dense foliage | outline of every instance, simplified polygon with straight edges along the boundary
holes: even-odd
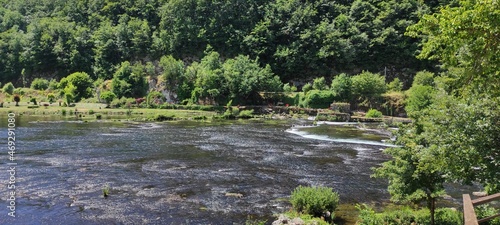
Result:
[[[432,69],[434,64],[414,58],[420,39],[404,36],[405,29],[419,20],[419,16],[432,12],[451,1],[425,2],[415,0],[357,1],[320,1],[306,2],[295,0],[253,1],[161,0],[144,1],[74,0],[63,1],[43,0],[39,1],[17,0],[12,1],[0,0],[0,82],[5,83],[12,81],[17,86],[26,86],[35,78],[60,79],[74,72],[86,72],[94,81],[98,78],[111,79],[122,62],[153,62],[155,66],[162,56],[169,55],[190,63],[203,57],[205,49],[210,45],[225,58],[247,55],[253,59],[257,58],[259,65],[268,65],[284,81],[297,78],[309,78],[319,76],[329,76],[342,71],[353,73],[363,70],[378,72],[386,71],[390,77],[397,76],[408,85],[414,72],[427,68]]]
[[[389,179],[389,190],[393,200],[406,202],[425,200],[430,210],[430,224],[439,224],[434,216],[436,199],[444,194],[443,182],[461,182],[465,184],[480,183],[488,193],[496,193],[500,191],[500,149],[498,140],[500,140],[500,102],[498,56],[500,50],[499,46],[500,12],[499,2],[492,0],[467,0],[457,5],[444,7],[437,13],[425,16],[416,24],[409,27],[408,34],[414,36],[426,36],[420,57],[439,60],[447,71],[438,77],[428,72],[421,72],[416,76],[412,86],[408,91],[407,111],[414,122],[401,128],[396,135],[396,144],[400,147],[390,148],[385,151],[394,158],[390,161],[383,163],[381,167],[375,169],[375,176]]]

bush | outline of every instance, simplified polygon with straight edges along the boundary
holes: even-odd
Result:
[[[105,103],[109,106],[111,103],[116,97],[116,95],[112,92],[110,91],[106,91],[101,93],[100,98],[105,101]]]
[[[366,113],[366,117],[369,118],[379,118],[383,117],[382,113],[379,111],[375,109],[371,109]]]
[[[16,88],[13,92],[13,94],[21,95],[25,95],[25,90],[22,88]]]
[[[165,121],[169,121],[174,120],[174,116],[170,116],[158,114],[159,115],[157,115],[152,119],[155,121],[160,121],[158,122]]]
[[[11,95],[13,94],[15,88],[13,84],[10,82],[6,84],[5,84],[3,88],[3,92],[7,93]]]
[[[19,102],[21,101],[21,97],[20,96],[16,94],[15,96],[14,94],[13,101],[16,102],[16,106],[19,106]]]
[[[36,98],[32,97],[30,100],[30,103],[31,101],[34,105],[38,105],[37,104]]]
[[[330,188],[324,187],[310,187],[298,186],[292,193],[290,201],[293,207],[296,211],[312,215],[317,217],[321,217],[324,213],[329,212],[331,213],[333,219],[333,213],[339,203],[339,195]]]
[[[238,117],[241,118],[251,118],[255,117],[253,115],[254,111],[253,109],[251,110],[244,110],[240,111]]]
[[[306,95],[302,105],[305,107],[312,108],[329,108],[335,97],[332,91],[326,90],[322,91],[318,90],[310,90]]]
[[[302,91],[305,93],[310,92],[308,91],[312,90],[312,85],[310,83],[306,83],[302,88]]]
[[[405,109],[411,118],[414,114],[428,107],[434,102],[435,98],[436,92],[433,87],[429,86],[415,85],[410,88],[407,92],[406,106]]]
[[[360,225],[371,225],[386,224],[401,225],[414,224],[421,225],[430,224],[430,213],[428,209],[414,210],[408,207],[405,207],[394,210],[389,210],[382,212],[378,213],[374,211],[371,207],[364,205],[359,205],[355,207],[360,211],[357,224]],[[435,225],[453,225],[462,224],[462,214],[458,211],[454,209],[444,208],[440,208],[436,210],[435,219]]]
[[[490,216],[497,215],[499,212],[499,210],[494,209],[496,208],[491,207],[488,205],[483,205],[476,207],[475,211],[477,216],[477,218],[485,218]],[[498,217],[494,219],[484,223],[481,224],[483,225],[500,225],[500,218]]]
[[[326,81],[324,77],[320,77],[315,79],[314,78],[313,84],[312,86],[314,90],[325,90],[329,89],[329,88],[326,83]]]
[[[53,103],[55,100],[55,95],[53,93],[49,93],[47,96],[47,98],[49,102],[49,103]]]
[[[352,84],[352,94],[356,101],[362,105],[365,105],[369,107],[376,105],[382,94],[386,92],[385,77],[378,74],[374,74],[369,72],[364,72],[351,78]]]
[[[165,100],[165,98],[161,92],[155,91],[151,91],[147,96],[146,103],[147,101],[147,105],[151,108],[154,108],[162,104]]]
[[[59,88],[59,81],[58,83],[55,79],[51,79],[49,83],[48,88],[50,90],[55,90]]]
[[[30,87],[33,89],[38,90],[44,90],[48,89],[49,85],[49,81],[45,79],[41,78],[35,78],[32,82]]]
[[[64,117],[67,113],[68,112],[64,109],[63,110],[62,108],[61,113]]]
[[[98,120],[102,119],[102,115],[100,114],[95,114],[96,119]]]

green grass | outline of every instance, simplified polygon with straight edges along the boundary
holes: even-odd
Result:
[[[210,111],[192,110],[166,109],[146,109],[142,108],[122,109],[113,109],[105,108],[107,104],[91,103],[76,103],[76,107],[62,107],[57,103],[52,103],[49,107],[41,106],[37,108],[27,108],[34,105],[21,101],[17,107],[15,106],[15,102],[5,102],[4,107],[0,108],[0,113],[14,112],[20,115],[31,115],[52,116],[71,117],[75,117],[74,112],[76,112],[85,119],[96,119],[92,114],[101,114],[103,119],[126,118],[132,120],[146,120],[154,118],[158,115],[165,115],[175,117],[176,120],[186,120],[202,118],[211,118],[217,115],[217,112]],[[66,116],[62,115],[63,109],[67,112]]]

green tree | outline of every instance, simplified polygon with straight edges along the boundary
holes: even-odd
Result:
[[[415,114],[429,107],[434,101],[434,100],[436,93],[435,89],[430,86],[416,85],[410,88],[407,92],[406,105],[405,109],[410,117],[416,116],[415,115]]]
[[[430,137],[425,132],[425,124],[418,120],[411,124],[403,127],[397,132],[395,144],[402,147],[394,147],[384,150],[384,153],[389,154],[392,158],[390,161],[384,162],[381,166],[374,169],[375,172],[373,176],[379,178],[387,178],[389,182],[388,190],[391,195],[391,200],[400,203],[418,202],[425,200],[431,213],[431,225],[435,224],[434,221],[436,205],[436,199],[445,194],[444,190],[445,174],[442,170],[444,164],[440,157],[441,155],[438,150],[438,146],[429,143]]]
[[[282,84],[278,76],[273,74],[269,65],[263,68],[259,66],[258,60],[252,60],[247,56],[240,55],[233,59],[226,60],[223,65],[223,74],[227,83],[226,85],[228,89],[228,99],[233,99],[238,103],[244,103],[255,102],[255,100],[260,98],[258,92],[263,91],[275,92],[281,90]]]
[[[71,93],[73,96],[73,101],[78,102],[82,99],[91,97],[93,93],[92,94],[93,81],[87,73],[83,72],[77,72],[72,74],[60,80],[59,86],[60,88],[65,90],[66,93],[67,88],[72,89]],[[72,87],[69,86],[71,85]]]
[[[433,87],[434,85],[434,73],[426,71],[419,71],[415,76],[413,80],[412,86],[421,85],[425,86],[429,86]]]
[[[498,36],[500,24],[500,12],[497,0],[468,0],[460,1],[460,6],[447,6],[443,8],[437,13],[429,15],[424,15],[418,23],[408,28],[407,34],[413,37],[418,37],[425,36],[422,49],[419,55],[420,58],[439,60],[443,64],[445,68],[458,67],[464,69],[464,73],[459,77],[458,81],[463,87],[478,90],[484,93],[489,92],[494,93],[498,93],[500,89],[500,59],[498,56],[500,53],[500,43]],[[484,83],[490,84],[483,87]]]
[[[197,99],[205,103],[212,103],[221,102],[225,99],[222,93],[227,93],[226,89],[227,90],[225,78],[222,74],[222,63],[220,59],[220,54],[216,52],[209,50],[206,56],[202,58],[201,62],[198,64],[191,65],[191,67],[196,69],[196,76],[195,87],[192,92],[192,98],[193,100]]]
[[[320,78],[315,78],[313,81],[313,89],[316,90],[325,90],[329,89],[328,84],[327,86],[326,81],[324,77],[318,77]]]
[[[21,101],[21,97],[20,96],[16,94],[16,95],[13,96],[13,101],[16,102],[16,106],[19,106],[19,102]]]
[[[398,92],[402,91],[403,87],[403,83],[401,82],[399,78],[396,78],[388,84],[387,85],[387,90],[389,91]]]
[[[113,93],[115,93],[118,98],[125,97],[143,97],[148,89],[148,84],[144,76],[144,69],[139,63],[133,66],[127,61],[121,63],[120,67],[116,71],[113,76],[112,82],[111,84]]]
[[[311,83],[306,83],[302,88],[302,90],[305,94],[311,90],[313,89]]]
[[[50,104],[53,104],[51,103],[55,102],[55,95],[53,93],[49,93],[47,96],[47,98]]]
[[[380,100],[382,95],[386,90],[385,77],[378,74],[374,74],[366,71],[358,75],[351,77],[352,83],[352,90],[353,96],[355,101],[370,108],[374,108],[375,104]]]
[[[45,79],[41,78],[37,78],[33,80],[31,84],[31,88],[37,90],[44,90],[48,89],[49,85],[49,81]]]
[[[101,93],[100,98],[106,102],[107,106],[108,108],[110,104],[116,97],[116,96],[113,92],[109,91],[104,91],[106,92]]]
[[[13,84],[10,82],[8,83],[6,83],[3,87],[3,92],[7,93],[11,95],[13,94],[15,88]]]
[[[481,97],[471,95],[465,98],[459,98],[449,95],[438,95],[436,102],[432,107],[426,122],[433,125],[428,131],[430,139],[429,142],[437,146],[440,152],[439,159],[443,161],[444,165],[441,170],[446,172],[448,181],[453,182],[459,181],[465,184],[471,184],[474,182],[479,182],[489,194],[500,192],[500,171],[498,165],[500,165],[500,147],[498,143],[500,136],[500,128],[499,124],[500,118],[500,97],[496,97],[481,95]]]
[[[297,87],[293,85],[291,85],[288,83],[287,83],[283,85],[283,91],[287,93],[294,92],[298,91],[297,90]]]
[[[334,92],[335,98],[338,101],[348,102],[351,100],[352,92],[352,80],[347,74],[343,73],[338,75],[332,80],[331,87],[330,89]]]
[[[184,79],[184,63],[180,60],[178,60],[174,59],[170,54],[169,56],[165,56],[161,57],[160,62],[160,66],[163,70],[162,74],[163,78],[166,83],[166,85],[167,89],[173,91],[177,92],[178,87],[183,83]]]

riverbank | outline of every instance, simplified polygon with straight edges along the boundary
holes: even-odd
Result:
[[[82,120],[118,120],[141,121],[158,121],[181,120],[210,120],[233,119],[248,119],[252,118],[285,120],[290,119],[312,119],[318,121],[344,122],[379,123],[383,122],[389,126],[395,126],[400,123],[408,123],[412,121],[408,118],[392,117],[368,118],[362,113],[354,113],[351,115],[344,113],[336,113],[330,110],[289,108],[283,107],[252,106],[250,107],[233,107],[230,114],[223,108],[196,106],[173,105],[168,108],[106,108],[107,104],[97,103],[77,103],[70,107],[63,107],[56,103],[49,104],[41,102],[39,106],[31,103],[21,102],[16,107],[14,102],[9,102],[0,107],[0,113],[16,112],[18,115],[29,116],[56,117],[81,119]],[[316,114],[311,114],[313,110]]]
[[[95,120],[100,119],[104,120],[127,119],[133,121],[143,121],[154,120],[163,116],[167,118],[173,118],[181,120],[191,120],[211,118],[220,114],[215,111],[188,110],[176,109],[160,109],[138,108],[123,109],[121,108],[106,108],[106,104],[92,103],[78,103],[73,107],[64,107],[53,104],[46,106],[35,106],[31,104],[21,103],[17,106],[13,103],[9,104],[4,104],[4,107],[0,108],[0,113],[14,112],[18,115],[25,116],[61,117],[66,118],[73,118],[85,120]]]

